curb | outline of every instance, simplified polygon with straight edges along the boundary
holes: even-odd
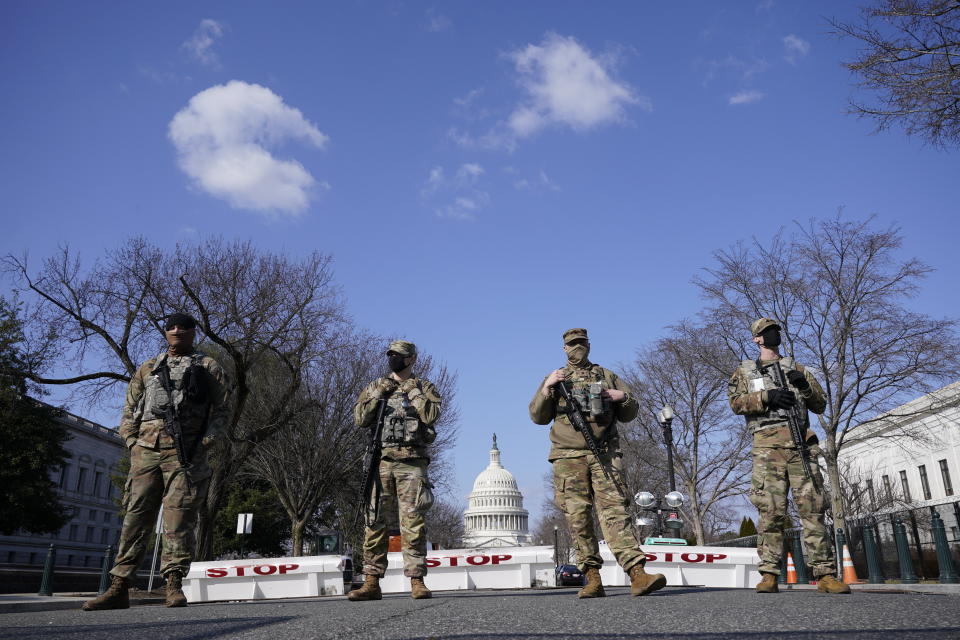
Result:
[[[0,614],[54,611],[75,609],[79,610],[87,598],[68,599],[58,598],[47,601],[39,600],[34,600],[19,602],[0,602]],[[130,607],[145,605],[159,605],[164,602],[164,598],[130,598]]]

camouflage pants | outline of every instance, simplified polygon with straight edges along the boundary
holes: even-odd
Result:
[[[422,577],[427,574],[426,559],[426,538],[425,515],[433,503],[433,492],[427,476],[427,459],[401,461],[381,460],[379,470],[382,491],[379,496],[379,514],[373,525],[366,528],[363,549],[363,573],[370,575],[383,576],[388,566],[387,556],[389,539],[388,522],[399,520],[404,568],[404,575],[408,577]]]
[[[759,571],[779,575],[782,552],[783,532],[791,523],[787,510],[787,491],[792,488],[794,502],[800,515],[806,561],[815,577],[835,573],[836,567],[824,519],[826,503],[823,495],[817,491],[812,481],[805,476],[799,453],[792,448],[754,447],[753,452],[753,470],[750,500],[759,511],[758,536]],[[811,470],[816,479],[817,486],[823,487],[821,472],[815,462],[816,454],[811,452]]]
[[[645,563],[645,555],[641,550],[629,515],[627,498],[621,495],[614,484],[605,477],[601,463],[605,466],[608,472],[623,486],[620,458],[601,454],[600,462],[591,453],[581,457],[557,459],[553,461],[553,478],[556,504],[565,515],[577,552],[577,565],[582,570],[592,567],[600,567],[603,563],[593,525],[593,509],[595,504],[603,535],[611,551],[624,570],[629,570],[633,565]]]
[[[121,532],[116,561],[111,573],[123,577],[132,577],[141,563],[149,538],[154,529],[161,501],[163,505],[163,539],[160,573],[164,575],[173,569],[188,574],[195,548],[194,533],[197,512],[205,501],[211,473],[203,451],[195,455],[193,465],[189,472],[184,470],[178,461],[175,449],[151,449],[135,445],[131,451],[131,465],[126,484],[124,499],[125,516]]]

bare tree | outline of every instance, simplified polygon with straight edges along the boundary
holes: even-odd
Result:
[[[729,350],[743,359],[757,357],[747,327],[756,317],[773,316],[782,323],[785,350],[814,371],[827,395],[827,408],[817,421],[825,436],[822,448],[831,487],[841,487],[837,458],[851,427],[904,417],[896,408],[905,401],[933,391],[960,374],[960,349],[955,318],[937,319],[911,310],[909,306],[930,268],[916,259],[899,257],[902,238],[897,227],[877,228],[872,217],[862,221],[845,221],[839,214],[835,219],[798,225],[790,236],[782,231],[767,242],[742,243],[714,254],[716,264],[695,280],[709,305],[702,315],[709,326],[720,335]],[[832,513],[839,526],[843,526],[844,507],[840,492],[831,496]],[[897,436],[910,437],[911,421],[902,421]],[[934,393],[923,411],[936,413],[939,400]]]
[[[876,93],[879,103],[872,105],[855,101],[851,102],[851,113],[876,120],[878,130],[886,129],[895,123],[902,124],[908,134],[916,134],[937,145],[960,142],[960,0],[877,0],[872,5],[862,9],[862,23],[852,24],[832,20],[831,24],[841,36],[853,38],[866,46],[856,59],[844,65],[860,77],[859,86]]]
[[[161,318],[175,310],[187,310],[197,316],[205,341],[199,347],[215,353],[235,384],[232,396],[235,408],[229,431],[213,452],[213,470],[207,503],[198,518],[198,558],[208,558],[212,549],[212,523],[230,482],[255,446],[291,421],[306,408],[299,391],[302,383],[301,372],[332,343],[328,336],[336,334],[343,322],[343,301],[333,281],[330,257],[316,252],[301,261],[255,249],[250,242],[226,242],[218,238],[164,252],[141,238],[134,238],[84,271],[78,256],[65,246],[58,254],[43,261],[36,274],[30,271],[26,257],[7,256],[4,263],[25,296],[32,294],[29,334],[36,362],[56,360],[61,368],[79,374],[50,376],[40,369],[28,372],[39,383],[76,385],[88,402],[99,402],[119,382],[127,382],[140,362],[162,350]],[[271,402],[252,413],[246,409],[255,370],[269,362],[288,371],[284,386],[272,389]]]
[[[431,542],[441,549],[452,549],[461,548],[464,534],[464,522],[462,505],[438,498],[425,516],[427,534]]]
[[[333,521],[339,512],[338,505],[355,501],[359,486],[356,470],[364,448],[364,439],[353,423],[353,403],[371,376],[371,372],[380,359],[379,340],[362,333],[331,336],[332,344],[325,351],[325,355],[309,365],[301,376],[304,380],[298,394],[303,410],[251,451],[245,467],[254,476],[267,481],[277,494],[291,522],[292,553],[297,556],[303,555],[305,531],[317,519],[319,526],[342,527],[351,523],[349,518]],[[282,367],[275,367],[274,371],[259,375],[266,383],[267,393],[252,395],[249,404],[252,413],[270,415],[274,408],[261,406],[270,400],[269,387],[288,387],[291,373]]]
[[[665,448],[661,427],[654,416],[666,403],[673,407],[675,415],[672,425],[674,448],[673,466],[680,490],[689,498],[681,510],[698,544],[704,544],[715,529],[729,526],[729,509],[723,508],[729,500],[745,493],[749,478],[749,454],[750,436],[741,420],[730,413],[726,398],[726,372],[732,371],[737,363],[719,337],[703,327],[681,322],[669,336],[657,341],[649,348],[638,351],[636,362],[625,377],[637,396],[641,408],[637,424],[658,447]]]

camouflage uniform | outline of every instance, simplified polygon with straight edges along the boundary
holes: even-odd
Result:
[[[553,465],[553,478],[556,504],[565,515],[577,550],[577,565],[583,571],[603,564],[593,523],[593,509],[595,505],[603,535],[611,551],[625,571],[636,565],[644,566],[645,559],[630,518],[628,500],[604,474],[603,467],[624,487],[617,421],[630,422],[638,414],[638,402],[628,393],[624,400],[618,403],[605,402],[605,412],[597,418],[585,411],[584,417],[593,434],[601,452],[599,460],[590,451],[581,433],[572,425],[564,412],[566,403],[554,387],[549,397],[540,393],[546,377],[538,387],[529,405],[529,414],[534,423],[542,425],[553,423],[550,432],[551,448],[548,459]],[[627,387],[614,373],[598,365],[587,362],[582,368],[569,364],[564,367],[568,384],[575,390],[599,381],[603,388],[627,392]],[[565,333],[565,341],[571,332]]]
[[[128,386],[119,432],[130,451],[130,468],[124,494],[125,516],[112,575],[129,578],[134,575],[141,561],[156,520],[159,507],[163,504],[163,547],[160,570],[163,575],[175,570],[187,576],[194,551],[194,528],[197,512],[205,500],[211,472],[207,462],[206,448],[227,425],[230,415],[228,382],[224,371],[213,358],[194,351],[191,355],[177,356],[165,353],[144,363],[135,373]],[[186,447],[195,449],[191,468],[187,471],[181,467],[172,438],[164,431],[163,420],[157,417],[167,399],[155,373],[161,366],[168,366],[173,390],[172,401],[177,403]],[[184,374],[193,363],[201,367],[204,397],[197,399],[189,395],[183,384]]]
[[[787,511],[787,491],[792,488],[793,498],[800,516],[807,562],[816,578],[835,573],[836,567],[824,519],[826,503],[822,490],[823,482],[817,462],[819,451],[817,435],[809,428],[808,410],[818,414],[825,410],[826,400],[821,386],[811,373],[788,356],[779,360],[784,375],[793,370],[803,373],[810,387],[802,391],[788,382],[789,389],[795,393],[800,412],[804,417],[804,427],[815,483],[805,476],[799,452],[793,442],[785,412],[769,408],[766,392],[777,387],[768,366],[775,361],[744,360],[732,376],[728,385],[728,397],[731,409],[737,414],[744,415],[753,436],[753,469],[750,498],[759,513],[758,536],[759,572],[780,575],[783,531],[791,523]]]
[[[404,576],[421,577],[427,575],[425,514],[433,504],[434,498],[427,472],[429,462],[428,447],[436,438],[434,426],[440,414],[441,398],[435,386],[427,380],[412,377],[400,383],[388,396],[379,470],[379,486],[375,488],[373,500],[379,500],[379,515],[371,526],[366,527],[363,548],[363,571],[365,575],[383,576],[387,568],[388,524],[398,513],[404,564]],[[357,427],[374,428],[384,378],[380,378],[370,383],[361,393],[354,407],[354,417]],[[391,350],[399,350],[412,343],[397,341],[390,345]]]

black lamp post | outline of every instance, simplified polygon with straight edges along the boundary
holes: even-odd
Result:
[[[554,527],[554,554],[555,566],[559,566],[558,543],[558,527],[556,524]]]
[[[669,405],[665,405],[657,414],[657,419],[663,431],[663,436],[667,451],[667,455],[670,491],[676,491],[673,461],[673,443],[672,422],[674,415],[673,408]]]

